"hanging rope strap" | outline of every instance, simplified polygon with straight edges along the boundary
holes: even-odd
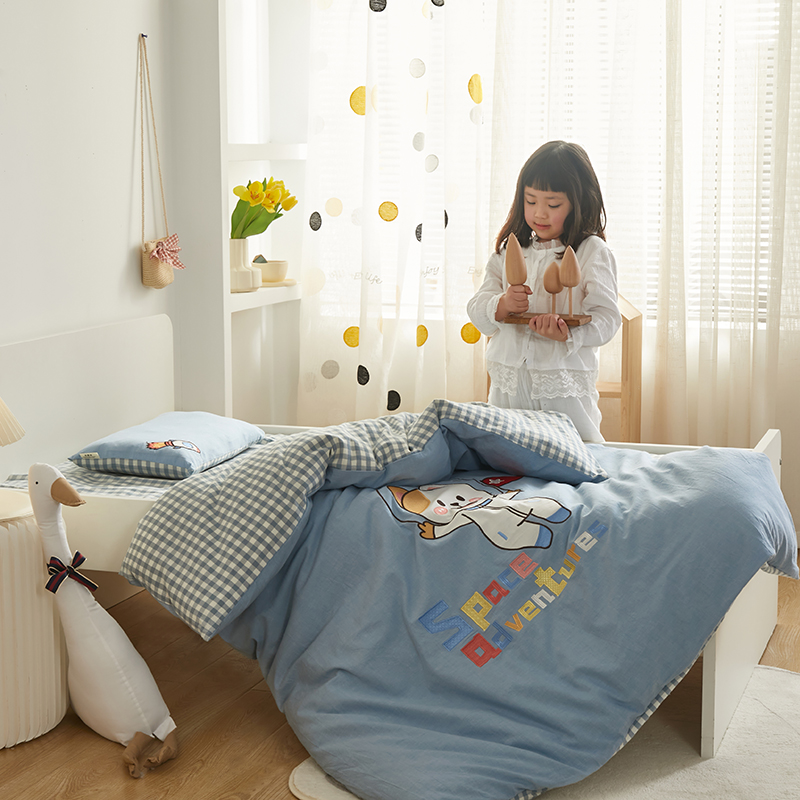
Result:
[[[144,152],[145,82],[149,102],[150,116],[152,122],[163,212],[164,224],[167,236],[165,240],[158,243],[155,250],[150,253],[150,258],[164,261],[179,269],[185,269],[177,254],[180,250],[177,234],[170,235],[168,226],[166,205],[157,134],[146,44],[146,34],[141,34],[139,39],[140,61],[140,106],[141,110],[140,123],[141,157],[142,229],[142,242],[144,247],[145,239],[145,169]]]

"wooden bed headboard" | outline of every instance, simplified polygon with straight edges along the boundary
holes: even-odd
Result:
[[[0,346],[0,395],[27,432],[20,441],[0,448],[0,479],[13,472],[26,472],[31,464],[40,461],[57,464],[93,440],[174,409],[173,331],[170,318],[163,314]]]

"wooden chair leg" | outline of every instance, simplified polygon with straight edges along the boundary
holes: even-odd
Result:
[[[598,382],[597,388],[601,398],[619,399],[621,404],[620,419],[620,440],[627,442],[639,442],[641,437],[642,329],[642,314],[622,296],[619,296],[619,305],[622,317],[621,342],[622,349],[621,360],[621,380],[617,382]]]

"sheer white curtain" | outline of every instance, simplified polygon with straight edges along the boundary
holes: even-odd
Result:
[[[365,4],[331,0],[326,11],[340,7],[341,30],[328,17],[316,31],[327,42],[328,66],[313,73],[317,127],[308,152],[326,238],[307,234],[308,283],[325,283],[307,313],[301,383],[301,419],[320,423],[385,413],[387,392],[402,385],[400,410],[417,410],[430,395],[472,400],[484,395],[483,342],[471,347],[462,339],[463,311],[509,206],[518,170],[532,150],[551,138],[577,141],[586,148],[601,179],[608,215],[607,237],[618,259],[620,292],[645,313],[643,440],[751,447],[770,426],[783,432],[783,487],[795,515],[800,517],[800,422],[795,407],[800,388],[800,216],[800,0],[494,0],[490,2],[424,4],[434,18],[411,20],[410,3],[390,3],[366,20]],[[373,210],[395,195],[424,223],[421,249],[408,234],[418,223],[385,224]],[[337,118],[354,86],[367,85],[367,115]],[[324,214],[326,199],[347,192],[346,211],[336,218]],[[482,75],[483,101],[477,105],[463,87],[473,73]],[[418,325],[437,332],[435,347],[416,347]],[[358,348],[341,346],[344,328],[359,328]],[[399,155],[422,132],[425,144],[408,160]],[[415,57],[426,63],[423,78],[407,78]],[[341,35],[346,64],[330,63]],[[369,370],[370,384],[356,383],[361,366]],[[410,15],[405,28],[387,11]],[[437,170],[425,172],[431,154],[439,157]],[[449,212],[449,227],[443,228],[442,207]]]
[[[496,86],[493,111],[490,229],[498,229],[520,163],[540,142],[558,138],[581,142],[591,157],[603,186],[608,216],[608,239],[618,259],[620,292],[646,314],[642,437],[646,441],[751,447],[769,427],[780,427],[783,437],[783,488],[797,519],[800,512],[800,418],[795,408],[800,388],[800,269],[798,235],[800,200],[800,95],[800,1],[791,0],[544,0],[522,3],[498,0]]]
[[[326,0],[312,4],[311,90],[306,199],[312,210],[304,241],[303,300],[298,421],[318,426],[401,411],[419,411],[436,396],[465,401],[485,396],[486,382],[482,343],[466,316],[466,307],[487,258],[487,197],[491,76],[494,44],[494,3],[477,0],[410,2]]]

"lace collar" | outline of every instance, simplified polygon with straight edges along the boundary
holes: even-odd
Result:
[[[556,239],[541,241],[532,236],[531,245],[531,249],[537,250],[564,249],[564,246],[560,240]]]

